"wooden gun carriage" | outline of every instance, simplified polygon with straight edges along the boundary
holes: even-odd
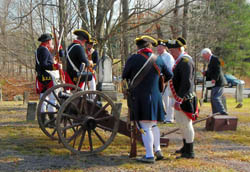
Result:
[[[110,145],[118,132],[129,137],[131,136],[130,132],[127,128],[126,122],[120,119],[120,114],[121,104],[114,103],[110,97],[99,91],[84,91],[75,85],[67,84],[59,84],[47,90],[42,96],[38,105],[37,114],[38,123],[42,131],[49,137],[54,140],[57,140],[73,153],[88,155],[95,154],[102,151]],[[42,110],[42,105],[45,104],[54,108],[54,110],[50,112],[47,110]],[[161,144],[167,146],[169,140],[166,138],[161,138]],[[140,140],[142,136],[137,135],[136,139]],[[55,99],[53,101],[49,100],[51,96]]]

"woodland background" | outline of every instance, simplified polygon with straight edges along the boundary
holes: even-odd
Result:
[[[72,30],[82,28],[88,30],[92,36],[98,40],[97,49],[101,58],[104,45],[108,46],[108,54],[113,60],[120,59],[121,63],[116,64],[113,71],[115,76],[119,76],[127,59],[131,54],[136,52],[134,40],[137,36],[144,35],[150,35],[156,38],[170,39],[182,36],[186,39],[188,44],[187,51],[194,59],[197,71],[203,68],[203,62],[200,56],[200,52],[202,48],[207,47],[211,48],[214,53],[224,60],[224,69],[225,73],[230,73],[239,77],[250,76],[250,5],[248,1],[243,0],[156,0],[153,2],[149,0],[0,0],[0,69],[1,85],[5,83],[4,79],[8,77],[17,78],[31,82],[35,82],[35,57],[34,53],[40,43],[36,39],[43,33],[51,33],[54,25],[58,35],[63,30],[62,46],[65,50],[73,39]]]
[[[187,52],[194,58],[197,70],[201,70],[204,66],[200,54],[201,48],[208,47],[225,62],[223,69],[226,73],[231,73],[240,78],[250,78],[250,1],[241,0],[154,0],[154,2],[147,0],[21,0],[0,0],[0,90],[2,85],[4,100],[11,100],[17,92],[21,94],[25,91],[35,90],[35,57],[34,53],[39,43],[36,39],[44,32],[52,32],[52,25],[56,27],[58,35],[64,29],[62,43],[64,50],[73,40],[72,30],[79,28],[87,29],[99,42],[97,48],[101,57],[104,44],[108,46],[108,55],[113,59],[115,64],[113,70],[115,76],[119,76],[126,61],[130,54],[135,53],[136,49],[134,41],[135,37],[146,34],[159,38],[168,39],[183,36],[188,42]],[[227,102],[228,112],[239,119],[237,131],[212,132],[204,130],[204,123],[198,123],[195,127],[195,146],[196,158],[192,160],[182,159],[177,160],[173,152],[181,146],[182,142],[181,134],[177,132],[170,136],[170,146],[162,149],[166,159],[155,163],[157,165],[141,164],[128,157],[130,146],[129,138],[118,134],[112,144],[99,155],[86,157],[74,156],[57,141],[53,141],[43,134],[36,121],[26,122],[27,105],[20,101],[0,101],[0,171],[60,171],[64,172],[87,171],[96,172],[125,171],[149,171],[186,171],[190,172],[203,171],[241,171],[249,171],[250,165],[250,127],[249,108],[250,98],[245,98],[243,108],[236,108],[235,99],[227,95]],[[204,102],[200,112],[201,119],[211,113],[210,102]],[[166,132],[176,128],[176,124],[165,125],[161,124],[160,130]],[[138,145],[138,156],[143,155],[145,151],[142,145]],[[123,106],[121,115],[127,115],[127,107]],[[123,99],[123,105],[127,101]],[[116,62],[121,60],[121,64]]]

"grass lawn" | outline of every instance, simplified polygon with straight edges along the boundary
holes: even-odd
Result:
[[[196,158],[191,160],[183,159],[177,159],[173,152],[182,145],[181,136],[179,132],[169,135],[170,142],[168,147],[161,147],[165,156],[164,160],[156,162],[154,165],[138,163],[133,159],[128,158],[130,146],[130,139],[118,133],[113,142],[103,151],[97,155],[91,156],[87,156],[72,155],[71,152],[56,141],[54,141],[45,136],[38,126],[37,121],[31,122],[26,122],[26,106],[19,102],[8,101],[0,103],[0,171],[26,171],[112,171],[248,171],[250,168],[250,98],[244,99],[243,108],[235,108],[237,104],[233,98],[227,98],[227,104],[229,115],[238,117],[238,124],[237,131],[233,131],[213,132],[205,130],[205,122],[198,123],[194,126],[195,130],[195,148]],[[210,103],[203,103],[200,113],[200,118],[206,117],[211,111]],[[177,124],[166,125],[168,124],[159,124],[161,132],[169,131],[177,127]],[[126,100],[122,100],[123,105],[122,108],[121,116],[125,118],[127,111]],[[141,144],[137,144],[138,157],[144,155],[145,151]]]

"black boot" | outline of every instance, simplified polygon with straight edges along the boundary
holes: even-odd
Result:
[[[181,154],[181,158],[184,158],[193,159],[195,156],[193,149],[193,143],[186,143],[186,147],[185,152]]]
[[[182,153],[181,154],[185,152],[186,142],[185,138],[184,140],[183,138],[183,145],[181,149],[175,151],[176,154]]]

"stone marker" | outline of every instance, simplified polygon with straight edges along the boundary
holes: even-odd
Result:
[[[223,104],[226,111],[227,111],[227,109],[226,96],[224,95],[222,95],[221,101],[222,99],[222,104]]]
[[[29,101],[29,97],[30,93],[26,91],[24,91],[23,98],[23,104],[27,104]]]
[[[243,96],[244,84],[237,84],[236,89],[235,95],[236,101],[236,102],[241,103],[243,102]]]
[[[103,57],[100,60],[98,66],[98,79],[97,90],[103,91],[102,92],[110,97],[114,100],[116,101],[117,99],[117,94],[114,83],[113,84],[112,69],[112,61],[110,57],[106,55],[107,48],[105,45],[103,53]]]
[[[29,121],[34,121],[36,116],[36,112],[37,104],[36,102],[28,102],[27,113],[26,120]]]
[[[2,89],[0,84],[0,101],[2,101]]]

